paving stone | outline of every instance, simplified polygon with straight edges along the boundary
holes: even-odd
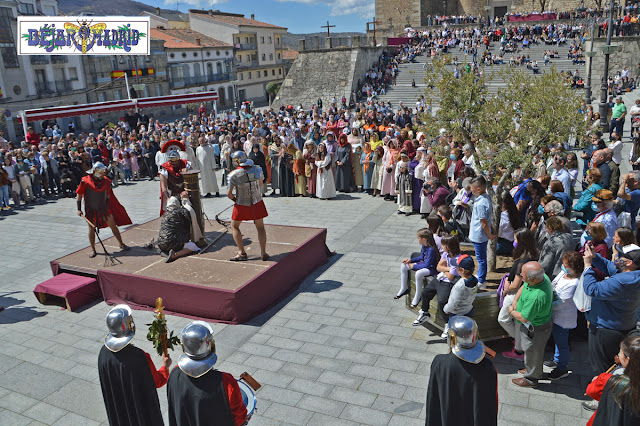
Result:
[[[324,384],[319,382],[305,379],[295,378],[288,384],[287,389],[299,392],[309,395],[314,395],[320,397],[326,397],[331,391],[335,387],[332,385]]]
[[[264,343],[273,347],[291,350],[297,350],[302,347],[304,343],[299,341],[283,338],[276,336],[272,336]]]
[[[4,409],[0,411],[0,424],[4,426],[23,426],[29,424],[32,420],[29,418],[8,410]]]
[[[292,406],[295,406],[304,394],[302,393],[287,389],[266,384],[260,390],[259,395],[260,399],[264,399],[269,401]]]
[[[106,412],[100,388],[100,386],[94,383],[79,379],[75,379],[64,386],[63,386],[43,400],[47,403],[87,418],[99,423],[107,420]]]
[[[306,343],[298,350],[301,352],[306,354],[324,356],[322,357],[334,358],[339,353],[340,349],[331,347],[332,346],[323,345],[312,343]]]
[[[315,413],[312,417],[309,423],[307,423],[307,426],[357,426],[359,423],[348,421],[344,419],[338,419],[334,417],[318,413]]]
[[[406,391],[406,386],[367,378],[362,383],[358,389],[368,392],[391,397],[401,395]]]
[[[22,413],[37,404],[38,400],[15,392],[11,392],[0,398],[0,407],[18,413]]]
[[[318,356],[314,356],[308,364],[310,366],[320,368],[326,370],[330,370],[334,372],[346,372],[350,366],[352,362]]]
[[[100,424],[100,423],[74,413],[67,413],[67,414],[54,423],[53,426],[96,426]]]
[[[39,402],[33,406],[24,414],[32,418],[45,424],[52,424],[61,418],[66,414],[66,411],[43,402]]]
[[[308,363],[312,359],[312,355],[295,351],[284,349],[278,349],[271,357],[271,358],[282,361],[287,362],[291,362],[300,364],[304,365]]]
[[[391,419],[392,414],[355,405],[347,405],[340,415],[340,418],[351,420],[370,425],[387,425]]]
[[[328,415],[338,416],[346,406],[346,403],[337,401],[329,400],[312,395],[304,395],[302,399],[297,403],[297,407],[310,411],[321,413]]]
[[[288,364],[284,364],[278,372],[282,374],[286,374],[292,376],[304,379],[315,380],[322,374],[323,370],[319,368],[313,367],[306,365],[301,365],[290,363],[286,363]]]
[[[358,389],[362,382],[363,378],[346,374],[329,371],[324,371],[318,378],[317,380],[324,383],[355,389]]]
[[[500,417],[505,420],[520,421],[523,419],[535,419],[535,423],[539,425],[554,425],[554,414],[550,412],[539,411],[511,405],[503,404],[500,413]]]
[[[313,412],[290,406],[277,403],[272,403],[270,407],[263,412],[263,416],[282,422],[288,422],[295,425],[303,425],[307,424],[313,415]]]
[[[0,386],[19,393],[36,399],[41,400],[71,382],[73,378],[58,372],[36,365],[28,363],[21,363],[12,369],[0,375]],[[37,382],[37,386],[33,385]]]
[[[253,367],[258,368],[264,369],[275,372],[279,370],[284,364],[283,362],[275,359],[272,359],[256,355],[251,355],[245,362],[245,364]]]

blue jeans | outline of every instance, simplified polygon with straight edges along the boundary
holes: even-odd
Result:
[[[477,261],[478,263],[478,274],[477,272],[478,282],[481,284],[486,281],[487,269],[487,247],[488,241],[481,243],[473,243]]]
[[[570,353],[569,344],[569,334],[570,330],[563,328],[556,324],[553,324],[552,334],[555,342],[555,348],[554,361],[558,364],[557,368],[563,371],[567,371]]]
[[[3,185],[5,186],[0,186],[0,207],[9,207],[9,205],[10,187],[7,185]]]

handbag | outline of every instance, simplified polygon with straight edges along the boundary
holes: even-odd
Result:
[[[583,283],[584,273],[579,278],[573,298],[574,303],[577,309],[581,312],[585,312],[591,310],[591,296],[586,295],[584,291]]]
[[[497,290],[497,292],[499,299],[499,307],[501,308],[503,307],[504,299],[504,288],[509,276],[509,272],[502,277],[502,278],[499,286]]]

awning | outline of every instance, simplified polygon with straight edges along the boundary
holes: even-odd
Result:
[[[216,91],[203,92],[196,93],[143,98],[101,102],[90,104],[73,105],[27,110],[23,112],[27,122],[40,121],[75,116],[101,113],[133,109],[138,108],[150,108],[213,101],[218,100],[218,95]],[[18,114],[18,119],[22,122],[22,114]]]

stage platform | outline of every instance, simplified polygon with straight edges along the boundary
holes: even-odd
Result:
[[[109,304],[126,303],[137,309],[154,309],[156,297],[162,297],[166,312],[189,317],[234,324],[245,322],[275,305],[293,292],[307,275],[328,261],[325,249],[326,229],[272,225],[266,225],[269,261],[261,261],[256,229],[253,223],[243,223],[241,229],[249,260],[244,262],[233,262],[228,260],[238,252],[230,231],[204,253],[181,258],[169,264],[153,249],[144,248],[153,239],[157,239],[161,219],[156,219],[142,224],[133,226],[122,232],[123,241],[132,248],[128,252],[121,251],[114,236],[103,241],[107,249],[121,262],[113,266],[105,266],[102,247],[96,242],[97,257],[89,258],[89,247],[50,262],[53,274],[68,273],[96,277],[100,286],[104,300]],[[211,241],[225,231],[225,227],[215,222],[205,224],[205,236]]]

